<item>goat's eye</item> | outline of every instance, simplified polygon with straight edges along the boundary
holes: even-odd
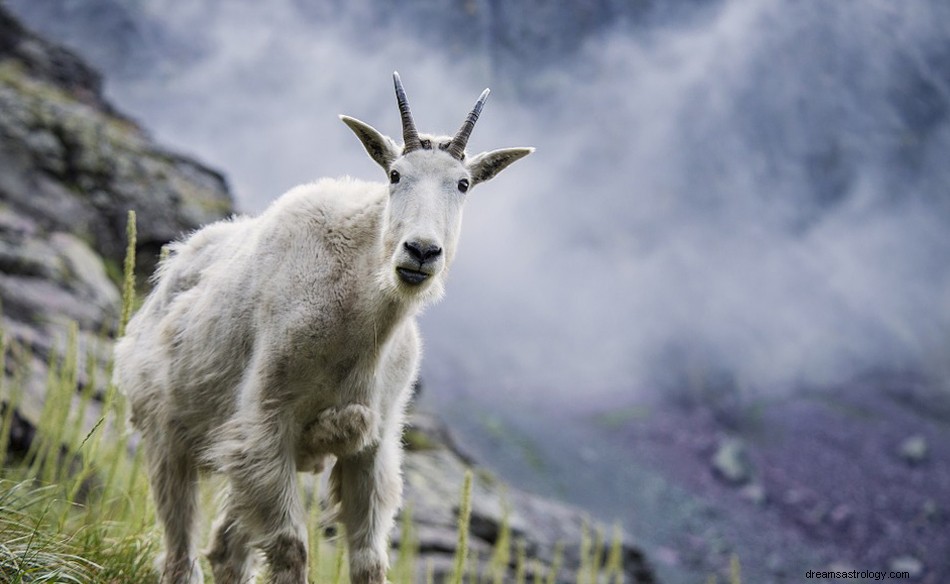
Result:
[[[469,188],[469,180],[464,178],[458,181],[458,190],[463,193],[467,192]]]
[[[400,176],[399,172],[395,170],[391,170],[389,176],[391,184],[395,184],[399,182],[400,180]]]

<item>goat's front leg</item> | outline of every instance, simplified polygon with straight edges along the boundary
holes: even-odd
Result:
[[[247,530],[242,524],[229,500],[212,528],[211,542],[207,555],[210,561],[215,584],[248,584],[253,581],[254,555],[250,543],[250,537]]]
[[[340,502],[340,518],[346,529],[350,555],[350,572],[352,584],[385,584],[388,567],[388,537],[393,525],[395,513],[401,501],[402,481],[400,469],[402,455],[399,424],[393,424],[384,434],[380,442],[360,452],[338,460],[331,475],[331,487],[333,495]]]
[[[228,439],[224,444],[224,470],[231,482],[229,514],[247,533],[246,544],[263,550],[269,565],[272,584],[307,584],[307,536],[303,512],[296,480],[296,466],[294,458],[294,437],[290,417],[273,412],[249,414],[228,426]]]

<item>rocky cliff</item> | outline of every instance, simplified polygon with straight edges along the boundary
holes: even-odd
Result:
[[[103,389],[120,305],[119,280],[125,245],[125,221],[129,208],[138,214],[137,257],[141,272],[149,273],[162,244],[232,211],[232,201],[224,176],[192,159],[169,151],[156,144],[141,127],[115,110],[103,96],[101,77],[74,54],[26,30],[0,6],[0,299],[2,303],[2,325],[9,347],[3,371],[7,387],[16,382],[26,390],[17,415],[10,448],[24,450],[41,413],[49,360],[63,350],[68,323],[77,323],[81,356],[80,387],[92,383]],[[456,544],[455,526],[461,482],[470,462],[456,448],[446,428],[437,419],[416,412],[407,437],[407,498],[422,562],[431,562],[437,575],[449,571]],[[525,539],[528,556],[550,564],[558,541],[565,543],[563,581],[572,581],[580,561],[579,548],[585,516],[577,510],[509,488],[485,471],[476,472],[472,525],[472,549],[484,560],[499,536],[506,508],[511,510],[508,520],[514,538]],[[629,542],[623,548],[627,582],[654,582],[641,552]],[[404,535],[397,532],[394,544]]]
[[[53,351],[60,350],[67,322],[77,323],[82,353],[93,356],[82,373],[82,380],[105,380],[103,369],[111,348],[97,340],[113,333],[121,300],[117,285],[125,243],[126,211],[134,209],[139,213],[138,250],[141,262],[148,270],[162,244],[206,222],[220,218],[233,207],[223,176],[191,159],[168,151],[152,141],[134,121],[120,115],[102,96],[100,76],[74,54],[27,31],[7,13],[0,8],[0,245],[0,298],[3,308],[3,325],[15,364],[9,361],[4,372],[30,371],[21,413],[29,420],[39,415],[47,366]]]

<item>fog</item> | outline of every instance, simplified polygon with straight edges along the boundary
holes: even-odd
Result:
[[[442,394],[545,396],[568,400],[635,396],[698,384],[720,385],[753,394],[840,383],[871,369],[940,373],[950,349],[950,167],[946,160],[950,147],[950,9],[942,2],[843,1],[822,3],[726,0],[683,19],[668,17],[643,27],[611,26],[583,41],[581,48],[522,79],[502,78],[485,45],[447,49],[399,21],[379,21],[368,3],[305,14],[290,0],[263,3],[148,0],[143,9],[187,46],[188,57],[111,80],[110,96],[164,141],[194,154],[228,174],[243,212],[257,212],[294,184],[329,175],[385,179],[336,115],[351,114],[398,138],[401,134],[389,75],[400,71],[420,129],[444,134],[455,130],[483,87],[494,89],[469,145],[469,152],[509,146],[536,146],[537,152],[469,194],[461,246],[443,302],[425,312],[423,377]]]

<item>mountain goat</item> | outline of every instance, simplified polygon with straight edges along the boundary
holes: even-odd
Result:
[[[415,317],[423,305],[441,297],[447,271],[455,255],[466,192],[531,152],[532,148],[508,148],[467,157],[464,149],[489,92],[486,88],[454,137],[418,134],[398,73],[393,75],[403,132],[403,147],[358,119],[340,116],[388,176],[388,185],[349,179],[325,179],[289,190],[258,217],[217,222],[172,245],[170,255],[158,268],[153,289],[116,348],[116,382],[130,400],[132,425],[141,431],[152,492],[164,532],[165,554],[159,565],[162,582],[187,584],[203,581],[196,557],[197,484],[201,471],[222,472],[229,480],[228,496],[213,529],[208,555],[216,583],[246,583],[252,578],[254,550],[264,552],[274,584],[304,584],[307,580],[307,533],[295,473],[321,471],[328,457],[336,458],[330,477],[331,492],[346,530],[353,584],[383,584],[388,566],[388,536],[401,496],[401,435],[404,412],[418,368],[420,345]]]

